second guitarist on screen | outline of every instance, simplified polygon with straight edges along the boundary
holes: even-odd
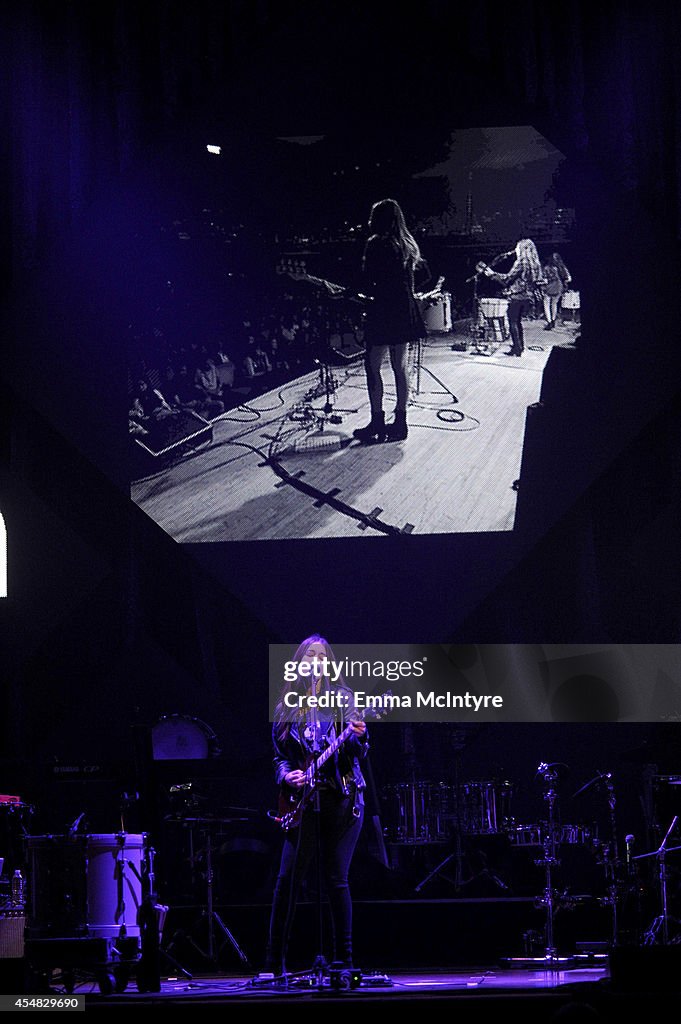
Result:
[[[282,695],[279,720],[275,721],[272,730],[275,776],[283,796],[293,804],[305,795],[305,769],[350,723],[350,735],[323,767],[314,793],[302,812],[298,826],[286,832],[272,904],[266,968],[279,976],[286,974],[286,952],[299,890],[316,853],[318,824],[321,838],[321,866],[333,924],[333,960],[352,967],[352,903],[348,880],[349,869],[363,822],[365,781],[360,766],[368,751],[368,735],[365,721],[353,721],[351,712],[345,721],[323,721],[324,711],[313,710],[294,714],[284,708]],[[314,634],[301,643],[295,656],[297,662],[324,658],[335,659],[325,639]],[[322,676],[300,681],[315,694],[330,687],[330,681]],[[315,809],[316,799],[319,803],[319,814]],[[335,684],[336,692],[343,687]]]

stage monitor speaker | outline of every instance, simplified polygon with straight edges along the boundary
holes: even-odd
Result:
[[[213,435],[212,423],[190,410],[184,410],[162,419],[145,427],[145,435],[133,435],[133,439],[138,446],[155,458],[180,455],[201,445],[212,441]]]
[[[609,972],[613,990],[624,992],[640,992],[679,991],[679,979],[681,975],[681,945],[676,944],[664,946],[626,946],[614,947],[609,954]]]

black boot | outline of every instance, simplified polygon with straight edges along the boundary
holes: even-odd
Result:
[[[393,423],[386,427],[386,432],[387,440],[392,441],[400,441],[406,439],[408,435],[408,430],[406,416],[406,411],[396,409]]]
[[[381,411],[377,414],[372,413],[372,417],[370,422],[366,427],[357,429],[353,431],[353,436],[363,443],[378,443],[385,440],[386,432],[384,413]]]

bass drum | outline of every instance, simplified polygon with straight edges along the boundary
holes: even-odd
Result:
[[[89,834],[86,839],[87,871],[87,913],[88,933],[93,936],[110,939],[140,936],[138,914],[142,899],[142,879],[145,838],[142,834]]]
[[[488,319],[500,319],[507,316],[509,301],[503,298],[482,298],[479,301],[480,315]]]
[[[418,301],[419,307],[426,329],[428,333],[443,333],[450,332],[452,328],[451,305],[451,294],[443,293],[434,299]]]
[[[208,725],[198,718],[179,714],[162,716],[151,729],[153,760],[204,759],[218,756],[220,752],[216,735]]]
[[[561,306],[563,309],[578,310],[580,309],[580,295],[579,291],[573,290],[568,290],[563,293],[561,301]]]

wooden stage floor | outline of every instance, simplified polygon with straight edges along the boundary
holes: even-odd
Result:
[[[524,326],[526,351],[521,359],[505,355],[509,343],[502,343],[490,354],[451,350],[457,335],[430,336],[423,348],[420,374],[413,373],[408,419],[410,435],[406,441],[362,446],[352,436],[353,430],[369,421],[369,409],[362,361],[331,369],[334,387],[330,402],[341,423],[319,422],[327,399],[316,371],[262,395],[214,420],[211,443],[160,468],[150,459],[150,475],[132,482],[131,498],[175,540],[188,543],[277,539],[376,536],[388,533],[428,534],[511,531],[515,523],[516,493],[513,486],[520,473],[527,407],[539,399],[543,374],[552,346],[571,344],[576,327],[568,324],[545,333],[542,321],[526,321]],[[393,377],[387,362],[383,368],[388,422],[394,407]],[[285,478],[267,461],[274,456]]]

